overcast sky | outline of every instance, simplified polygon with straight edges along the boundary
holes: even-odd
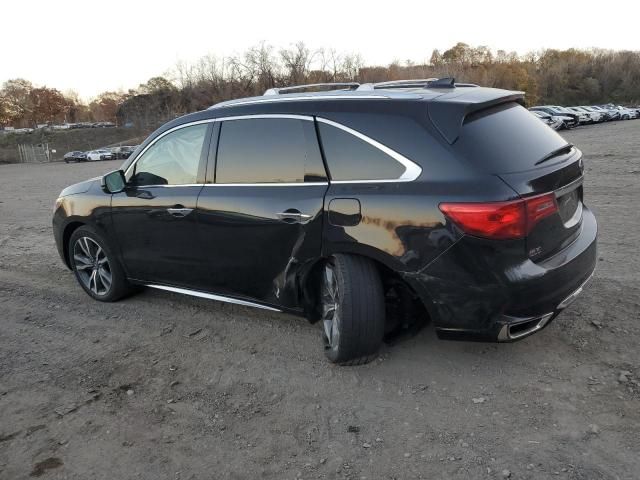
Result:
[[[3,0],[0,9],[2,46],[0,50],[0,83],[10,78],[23,77],[35,83],[64,90],[75,89],[85,100],[102,91],[133,88],[153,76],[163,74],[180,60],[193,61],[206,54],[231,55],[263,41],[280,48],[302,40],[311,48],[334,48],[341,52],[359,52],[367,64],[387,64],[395,59],[428,60],[433,49],[446,50],[458,41],[521,53],[544,48],[600,48],[640,50],[640,7],[637,0],[582,1],[560,0],[499,1],[495,0],[409,1],[310,1],[268,0],[204,1],[182,0],[145,2],[136,0],[77,1],[73,0]]]

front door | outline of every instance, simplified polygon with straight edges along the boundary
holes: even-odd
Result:
[[[204,169],[209,132],[209,124],[197,124],[179,128],[162,136],[147,148],[127,172],[127,186],[124,192],[112,195],[112,220],[126,272],[130,278],[148,283],[201,288],[206,270],[203,266],[200,245],[198,241],[196,203],[204,181]]]
[[[208,290],[268,304],[293,308],[298,307],[297,283],[304,269],[321,255],[321,246],[324,196],[328,183],[318,144],[312,117],[277,115],[265,115],[257,117],[249,116],[221,122],[216,156],[210,155],[210,172],[215,159],[215,180],[211,174],[198,199],[198,218],[200,238],[205,257],[209,260]]]

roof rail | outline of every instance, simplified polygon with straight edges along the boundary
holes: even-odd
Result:
[[[397,80],[389,81],[374,83],[374,87],[383,88],[391,86],[392,87],[398,85],[410,85],[417,84],[419,85],[426,84],[439,80],[436,78],[428,78],[424,79],[417,79]]]
[[[475,87],[478,85],[465,83],[455,83],[455,79],[451,77],[445,77],[441,78],[413,79],[390,81],[364,84],[359,86],[356,90],[390,89],[395,88],[443,88],[466,87]]]
[[[358,88],[360,84],[356,82],[335,82],[331,83],[323,83],[307,84],[299,85],[277,88],[271,88],[265,91],[263,95],[265,96],[272,95],[278,95],[287,92],[297,90],[302,90],[321,87],[334,87],[339,88],[345,90],[354,90]]]

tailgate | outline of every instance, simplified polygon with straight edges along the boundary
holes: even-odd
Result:
[[[547,258],[571,243],[578,234],[582,218],[583,190],[582,186],[583,170],[582,153],[519,104],[508,102],[466,115],[460,131],[460,136],[452,147],[477,167],[499,177],[523,198],[553,194],[549,196],[556,204],[557,210],[538,221],[528,233],[526,241],[527,253],[532,260],[541,260]]]

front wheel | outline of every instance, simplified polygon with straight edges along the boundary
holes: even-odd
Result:
[[[378,271],[371,261],[363,257],[338,254],[329,259],[325,265],[321,285],[321,300],[323,335],[326,355],[331,362],[343,365],[357,365],[366,363],[374,359],[381,345],[384,336],[385,314],[384,292]]]
[[[84,226],[74,231],[69,240],[68,251],[71,266],[78,282],[88,295],[96,300],[106,302],[113,302],[128,294],[133,290],[119,262],[103,238],[90,227]]]

